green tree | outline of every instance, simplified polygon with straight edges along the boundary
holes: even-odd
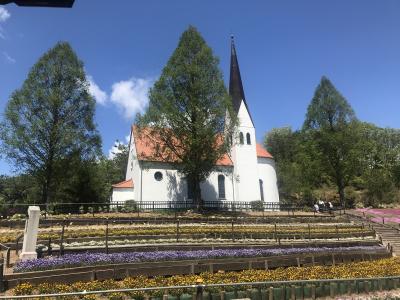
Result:
[[[308,108],[306,118],[303,127],[304,131],[310,134],[315,142],[318,150],[321,155],[322,164],[327,174],[337,186],[341,205],[345,206],[345,188],[354,176],[360,172],[360,163],[362,150],[361,143],[362,140],[359,134],[359,126],[353,110],[347,101],[336,89],[330,81],[326,77],[322,77],[321,81],[316,90],[313,98]]]
[[[116,183],[125,180],[126,171],[128,160],[129,150],[129,146],[122,143],[117,140],[115,144],[116,148],[113,152],[113,156],[110,160],[112,173],[113,173],[112,178],[112,183]]]
[[[294,131],[289,127],[275,128],[266,134],[264,141],[265,146],[274,157],[276,165],[279,191],[282,200],[291,202],[296,201],[300,205],[313,205],[313,191],[324,183],[325,177],[322,172],[320,156],[313,140],[305,132],[299,131]]]
[[[381,128],[369,123],[361,123],[361,129],[364,143],[365,155],[363,155],[363,172],[361,178],[362,186],[365,190],[366,197],[364,201],[364,205],[369,206],[376,206],[383,203],[391,203],[398,199],[397,195],[399,184],[399,179],[398,172],[400,165],[400,130],[388,128]]]
[[[42,56],[32,68],[21,88],[13,92],[5,110],[5,117],[0,128],[0,136],[3,142],[3,151],[10,160],[14,162],[16,166],[34,176],[41,188],[41,203],[48,203],[53,198],[57,183],[63,175],[66,165],[62,163],[62,168],[58,168],[60,161],[67,163],[69,155],[77,155],[83,159],[89,159],[99,154],[101,141],[96,129],[93,119],[95,108],[95,101],[88,91],[88,85],[82,64],[68,43],[60,42]]]
[[[233,134],[236,122],[231,102],[224,85],[221,72],[218,67],[218,60],[199,33],[194,27],[190,26],[181,36],[178,46],[170,58],[159,79],[149,93],[150,101],[148,111],[138,120],[139,129],[145,127],[149,128],[146,132],[150,139],[157,137],[154,145],[161,158],[169,161],[176,160],[179,170],[187,177],[188,183],[192,188],[194,200],[198,209],[201,209],[201,196],[200,183],[208,177],[218,160],[230,150],[230,141]]]

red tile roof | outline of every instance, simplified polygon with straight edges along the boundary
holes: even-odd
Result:
[[[115,184],[112,185],[113,188],[133,188],[134,186],[133,180],[132,179],[128,179],[130,180],[123,181],[119,183]]]
[[[269,158],[273,158],[273,156],[265,149],[264,148],[262,145],[257,143],[256,146],[257,157]]]
[[[142,134],[139,134],[138,130],[136,126],[132,126],[132,131],[134,135],[134,139],[136,148],[137,156],[139,160],[148,161],[162,161],[177,162],[179,159],[172,153],[166,153],[167,150],[162,153],[158,153],[154,147],[154,145],[161,144],[161,141],[158,142],[156,137],[149,138],[149,134],[146,134],[146,129],[142,129]],[[225,154],[222,158],[217,161],[216,165],[221,166],[233,166],[233,162],[228,154]]]

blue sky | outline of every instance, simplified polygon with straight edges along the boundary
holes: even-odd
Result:
[[[230,0],[176,1],[151,0],[147,1],[102,1],[76,0],[73,9],[23,8],[12,5],[0,6],[0,110],[1,115],[12,91],[20,87],[31,67],[41,55],[59,41],[68,41],[85,65],[85,69],[92,82],[92,92],[97,97],[96,121],[103,140],[103,151],[107,156],[116,139],[125,140],[136,112],[145,109],[147,89],[158,76],[177,45],[180,34],[191,24],[196,26],[220,60],[220,67],[224,74],[225,83],[229,78],[230,33],[234,34],[246,97],[256,126],[257,138],[261,142],[265,132],[275,127],[290,126],[296,129],[302,125],[308,104],[322,75],[326,75],[348,100],[354,109],[359,119],[385,127],[400,127],[399,109],[400,105],[400,1],[339,0],[335,1],[313,0],[295,1],[234,1]],[[4,159],[0,161],[0,174],[9,173],[12,168]]]

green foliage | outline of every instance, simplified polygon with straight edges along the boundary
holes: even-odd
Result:
[[[13,92],[5,110],[5,117],[0,128],[0,136],[3,142],[3,152],[14,164],[34,177],[40,186],[41,192],[41,202],[45,203],[54,198],[59,181],[64,175],[64,171],[68,164],[70,157],[77,156],[83,160],[92,159],[100,153],[100,139],[93,120],[95,109],[95,101],[88,91],[88,85],[82,64],[68,43],[61,42],[44,54],[32,68],[21,88]]]
[[[311,205],[314,200],[312,191],[314,187],[319,186],[325,181],[320,162],[320,155],[315,146],[315,144],[309,135],[300,131],[294,131],[288,127],[273,129],[266,134],[264,142],[265,146],[271,153],[275,159],[278,178],[278,185],[281,196],[281,200],[287,203],[296,202],[300,205]]]
[[[351,180],[358,173],[360,164],[360,155],[362,152],[362,140],[359,134],[359,125],[356,119],[354,112],[346,100],[336,89],[326,77],[323,77],[315,92],[314,96],[307,110],[306,118],[302,129],[311,136],[319,153],[324,163],[322,164],[326,173],[336,185],[338,190],[341,204],[345,206],[345,197],[344,190]]]
[[[126,212],[136,212],[138,208],[136,202],[137,201],[131,200],[127,200],[124,204],[123,211]]]
[[[251,204],[251,209],[257,211],[263,211],[264,209],[264,202],[261,200],[257,200],[259,201],[252,201]]]
[[[231,102],[224,85],[221,72],[218,67],[218,60],[199,33],[194,27],[190,26],[182,35],[177,47],[164,68],[159,79],[149,93],[150,102],[148,110],[138,121],[139,128],[148,127],[147,134],[151,141],[154,136],[158,137],[154,145],[159,152],[158,156],[164,160],[169,161],[174,160],[180,162],[179,169],[188,179],[193,188],[194,198],[199,208],[201,200],[200,182],[206,179],[219,159],[230,150],[230,138],[233,134],[236,122]],[[225,122],[228,116],[229,122]]]
[[[357,121],[354,112],[347,102],[326,78],[322,78],[309,107],[303,129],[298,131],[293,131],[287,127],[274,129],[267,133],[265,139],[265,145],[275,158],[280,192],[283,201],[311,205],[318,200],[337,202],[337,194],[341,202],[352,208],[359,201],[365,206],[376,206],[400,202],[400,130],[387,128],[380,128],[372,124]],[[333,192],[334,187],[338,194]]]

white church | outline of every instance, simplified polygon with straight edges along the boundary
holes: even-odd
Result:
[[[233,144],[231,151],[218,161],[213,171],[205,182],[201,182],[201,191],[202,199],[206,201],[219,201],[224,202],[239,201],[243,202],[260,201],[272,203],[279,203],[279,198],[274,160],[271,154],[256,142],[255,126],[244,93],[234,42],[232,37],[231,46],[231,54],[229,92],[233,102],[233,107],[238,117],[239,123],[238,127],[237,142]],[[126,180],[113,185],[112,196],[112,202],[124,202],[128,200],[133,200],[137,202],[158,201],[163,202],[167,201],[176,202],[192,200],[192,193],[184,176],[178,172],[173,163],[154,159],[155,150],[152,143],[146,139],[145,135],[137,133],[136,126],[132,126],[130,135],[129,150],[129,155],[126,173]]]

